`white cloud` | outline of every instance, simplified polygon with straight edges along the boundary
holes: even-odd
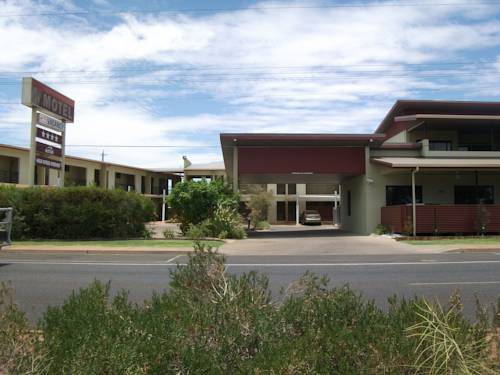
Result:
[[[467,89],[467,95],[500,95],[500,92],[479,88],[498,85],[499,72],[489,68],[484,75],[477,67],[457,66],[429,66],[424,75],[415,64],[470,60],[484,52],[498,51],[500,36],[499,6],[473,6],[460,4],[452,6],[381,6],[349,8],[255,9],[199,15],[176,15],[171,13],[122,15],[112,24],[93,24],[84,18],[22,17],[0,17],[0,34],[2,38],[1,71],[39,70],[47,72],[35,75],[76,100],[76,124],[69,126],[68,144],[214,145],[218,143],[218,132],[370,132],[376,127],[394,100],[401,97],[457,95],[457,89]],[[107,151],[113,161],[155,167],[180,165],[182,154],[188,153],[196,163],[220,158],[220,149],[194,147],[190,149],[111,149]],[[73,3],[55,1],[41,8],[35,2],[7,0],[2,10],[2,14],[18,14],[76,8]],[[15,133],[27,110],[9,107],[0,108],[0,128],[6,139],[22,139]],[[101,150],[73,148],[70,153],[97,158]],[[195,108],[169,108],[181,98],[185,102],[192,98]],[[270,8],[284,6],[290,3],[268,2],[259,5]],[[200,96],[213,103],[196,107]],[[293,3],[313,5],[318,3]]]

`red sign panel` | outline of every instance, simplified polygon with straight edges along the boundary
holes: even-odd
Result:
[[[61,162],[56,161],[49,159],[37,156],[36,159],[36,164],[42,166],[47,167],[52,169],[56,169],[60,170],[61,168]]]
[[[25,77],[23,80],[22,104],[32,107],[34,106],[43,109],[49,113],[67,122],[74,122],[74,112],[75,102],[71,99],[42,83],[31,77]]]
[[[36,142],[36,150],[39,152],[49,155],[54,156],[59,156],[59,158],[62,154],[62,150],[53,146],[45,144],[40,142]]]
[[[37,127],[37,137],[57,144],[62,145],[62,136],[50,131],[43,129]]]
[[[334,174],[362,175],[365,171],[365,152],[364,147],[238,147],[238,169],[240,174]]]

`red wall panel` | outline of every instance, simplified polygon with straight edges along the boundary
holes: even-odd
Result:
[[[279,174],[297,172],[311,172],[316,173],[360,175],[365,173],[365,152],[363,147],[240,147],[238,150],[238,162],[239,174]]]
[[[481,207],[474,205],[417,205],[417,233],[424,233],[428,234],[435,233],[477,233],[478,209],[484,210],[485,232],[500,232],[500,205],[485,205]],[[400,234],[403,230],[405,220],[411,219],[412,213],[412,206],[392,206],[382,207],[381,212],[381,223],[390,227],[395,232]]]

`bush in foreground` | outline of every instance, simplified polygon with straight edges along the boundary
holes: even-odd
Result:
[[[459,299],[454,296],[446,307],[429,303],[422,299],[400,300],[391,298],[389,312],[384,311],[348,287],[328,288],[327,280],[308,273],[292,284],[284,291],[279,302],[272,300],[266,276],[253,272],[237,276],[226,273],[223,257],[211,252],[199,251],[190,257],[188,264],[173,271],[169,290],[155,295],[143,305],[131,303],[123,291],[111,299],[109,285],[97,282],[71,295],[62,306],[50,308],[38,325],[43,340],[28,341],[28,350],[14,351],[4,342],[0,343],[1,353],[12,353],[16,360],[7,362],[6,370],[13,374],[29,373],[29,366],[35,363],[39,374],[196,374],[200,373],[223,374],[439,374],[498,374],[498,357],[493,358],[490,352],[492,322],[482,312],[475,323],[464,318]],[[16,314],[6,323],[17,327],[17,337],[22,337],[27,330],[23,319]],[[14,362],[24,365],[15,367]]]
[[[145,223],[154,219],[154,206],[150,199],[144,197],[139,194],[126,192],[122,190],[109,190],[93,187],[44,188],[39,187],[27,188],[20,188],[0,186],[0,207],[14,207],[13,226],[13,239],[84,239],[107,238],[127,238],[142,237],[145,232]]]

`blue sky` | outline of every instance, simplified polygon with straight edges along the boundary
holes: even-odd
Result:
[[[78,1],[58,0],[54,1],[0,0],[0,39],[3,43],[0,58],[0,143],[27,146],[29,138],[30,110],[20,104],[20,78],[31,75],[76,100],[75,123],[67,126],[67,154],[99,159],[104,145],[171,146],[154,148],[105,148],[106,160],[146,167],[174,167],[182,165],[182,154],[199,163],[220,160],[219,132],[330,132],[357,133],[373,131],[396,99],[500,100],[500,2],[452,0],[442,1],[258,1]]]

